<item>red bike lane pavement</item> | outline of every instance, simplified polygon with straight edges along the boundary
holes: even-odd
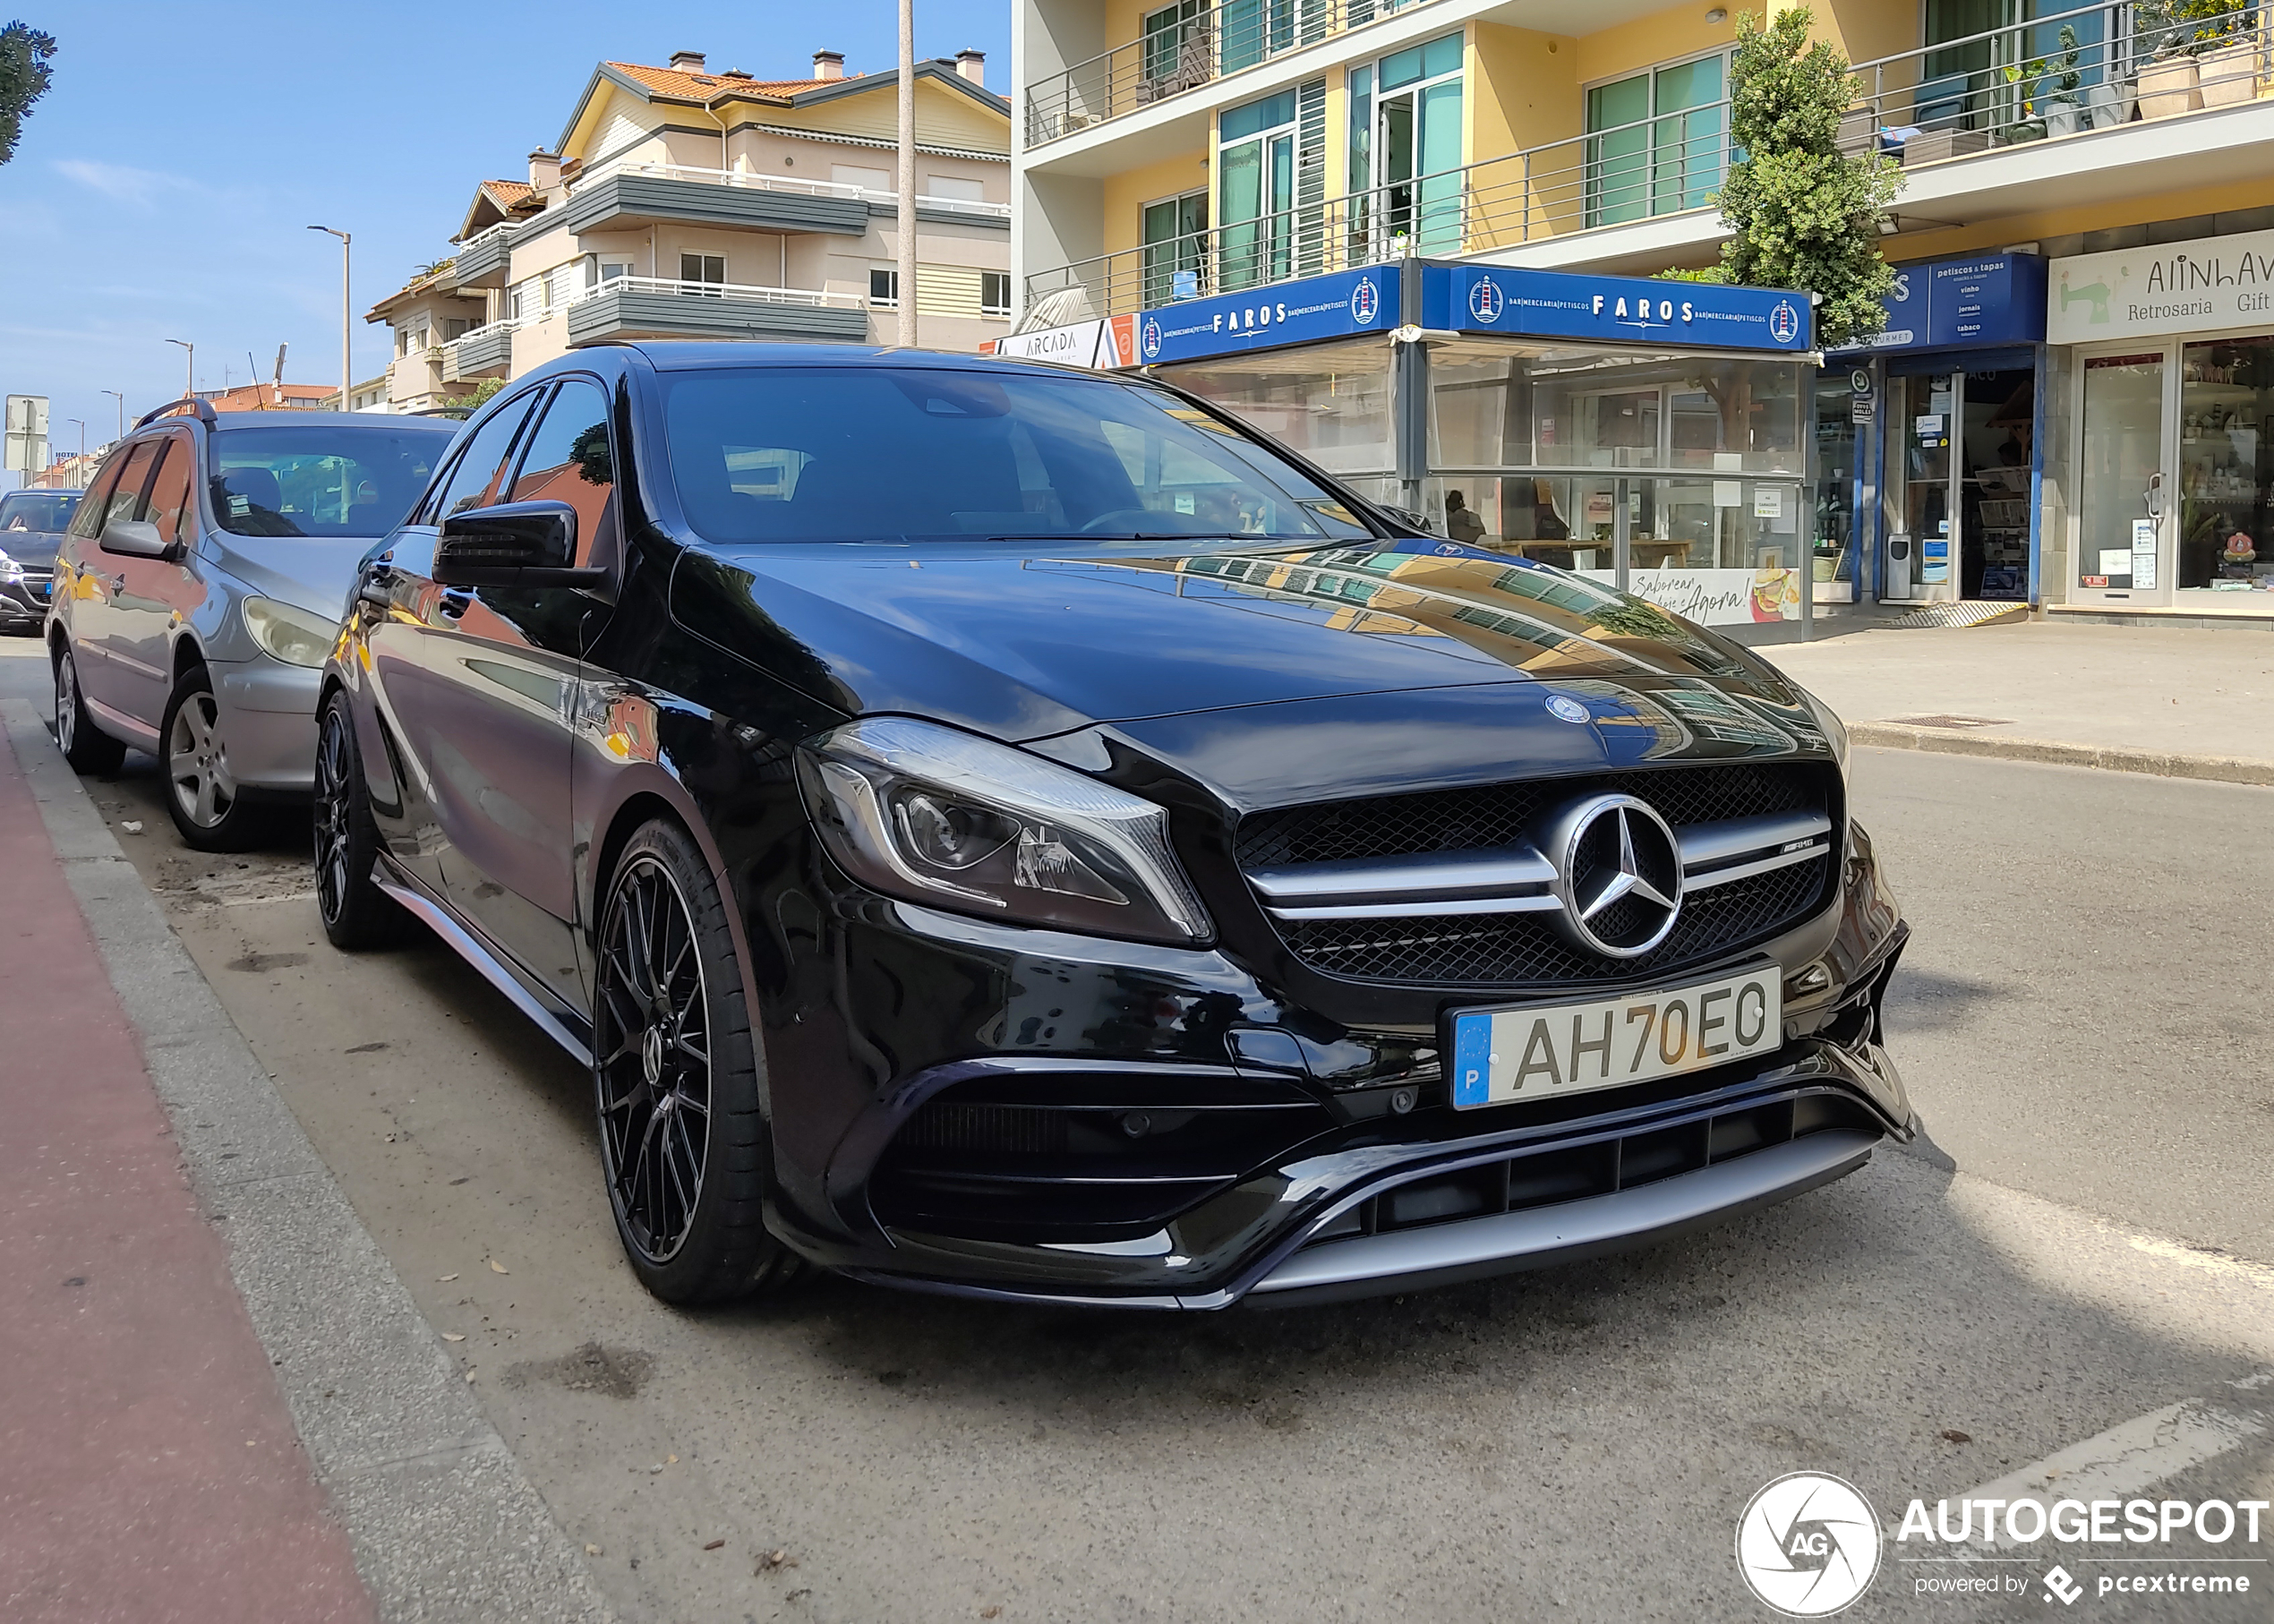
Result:
[[[0,1617],[14,1624],[310,1623],[372,1620],[345,1531],[331,1515],[229,1272],[224,1242],[193,1196],[140,1050],[4,732],[0,735]]]

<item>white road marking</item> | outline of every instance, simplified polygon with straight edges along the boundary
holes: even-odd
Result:
[[[2133,1234],[2125,1236],[2131,1248],[2157,1259],[2274,1293],[2274,1268],[2197,1249],[2158,1237]]]
[[[2193,1397],[2131,1420],[1952,1500],[2035,1500],[2049,1508],[2057,1500],[2124,1499],[2263,1434],[2262,1422]],[[1973,1543],[1998,1546],[2020,1543],[2006,1537],[2007,1522],[2001,1513],[1995,1539]]]

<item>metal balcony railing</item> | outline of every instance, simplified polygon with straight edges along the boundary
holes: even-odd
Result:
[[[1227,0],[1211,6],[1188,0],[1154,13],[1142,39],[1121,45],[1031,84],[1025,98],[1026,145],[1033,147],[1131,112],[1343,31],[1423,4],[1430,0]]]
[[[1736,150],[1730,134],[1730,104],[1723,100],[1056,268],[1026,278],[1026,325],[1043,325],[1117,313],[1415,254],[1454,257],[1711,206]],[[2253,98],[2274,85],[2274,0],[2253,0],[2207,16],[2176,18],[2178,2],[2092,5],[1853,66],[1854,100],[1838,137],[1851,153],[1878,148],[1910,166]]]

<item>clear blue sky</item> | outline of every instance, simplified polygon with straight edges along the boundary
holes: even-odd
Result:
[[[15,0],[4,11],[57,37],[54,86],[32,113],[13,160],[0,167],[0,391],[50,396],[56,452],[76,450],[81,417],[91,447],[115,435],[118,405],[100,390],[123,390],[131,416],[181,394],[184,356],[167,338],[192,340],[201,389],[246,381],[250,349],[265,378],[279,343],[289,343],[286,380],[336,384],[339,353],[339,244],[304,227],[316,221],[355,234],[355,376],[373,375],[387,361],[387,332],[360,316],[421,263],[441,257],[480,178],[526,175],[526,153],[555,141],[598,60],[663,63],[675,48],[705,51],[711,69],[741,68],[762,79],[806,76],[814,49],[844,51],[849,73],[891,67],[897,47],[893,0],[634,5],[556,0],[545,4],[178,0]],[[990,88],[1008,90],[1008,0],[916,0],[919,57],[985,50]]]

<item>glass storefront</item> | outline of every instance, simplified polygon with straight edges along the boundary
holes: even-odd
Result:
[[[2274,334],[2185,345],[2181,363],[2178,473],[2180,499],[2176,581],[2178,592],[2274,591],[2274,549],[2265,545],[2274,464],[2263,434],[2274,412]]]

